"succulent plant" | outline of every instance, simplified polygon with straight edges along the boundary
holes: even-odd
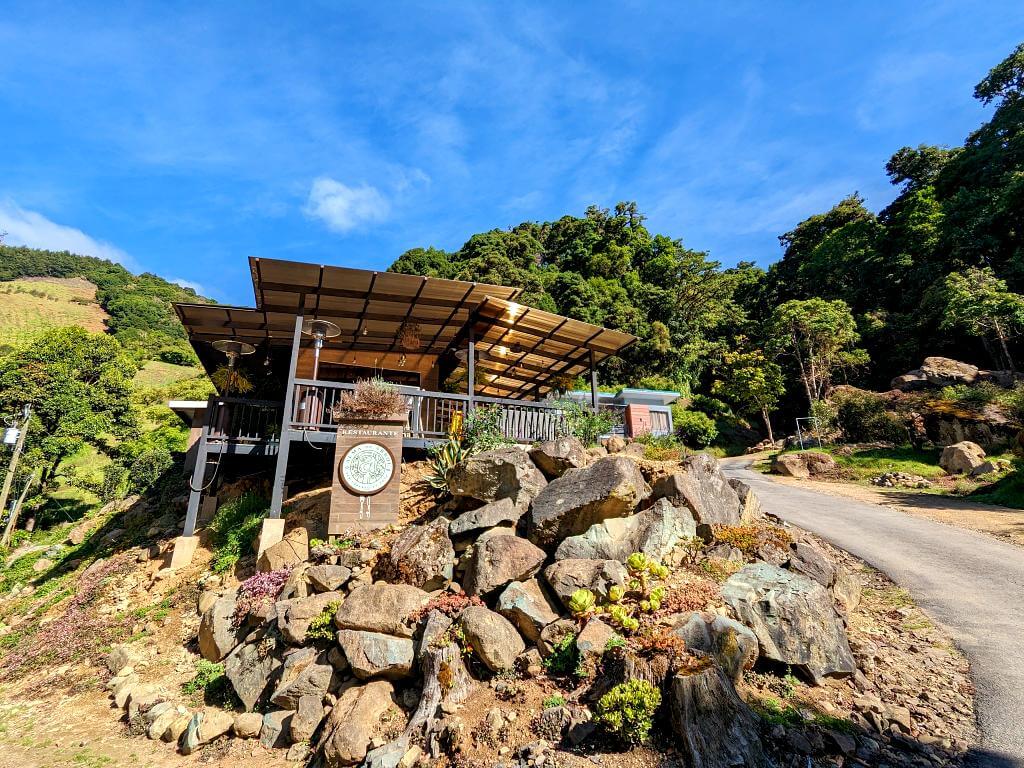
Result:
[[[575,618],[579,618],[594,612],[595,606],[597,601],[593,592],[588,589],[583,588],[575,590],[569,600],[568,608]]]

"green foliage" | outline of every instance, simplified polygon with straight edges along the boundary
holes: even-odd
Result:
[[[563,413],[564,424],[563,431],[565,435],[574,437],[587,447],[596,445],[600,436],[608,433],[619,423],[617,417],[613,412],[600,410],[596,414],[591,408],[573,400],[562,400],[558,404]]]
[[[598,701],[595,711],[595,720],[610,732],[629,745],[637,745],[646,742],[653,723],[654,716],[661,703],[661,692],[648,682],[641,679],[632,679],[613,688]]]
[[[686,444],[702,448],[711,444],[718,437],[718,429],[714,419],[699,411],[680,410],[673,413],[673,421],[675,429],[681,440]]]
[[[781,367],[758,349],[747,349],[747,340],[741,337],[734,341],[737,349],[723,353],[721,366],[716,371],[717,377],[712,384],[712,392],[728,400],[744,415],[759,415],[764,421],[769,437],[773,437],[769,413],[775,410],[784,391],[784,381]]]
[[[183,693],[208,705],[231,709],[237,705],[239,701],[229,680],[225,674],[223,663],[209,661],[205,659],[197,659],[195,667],[196,674],[192,679],[182,685]]]
[[[655,435],[648,433],[634,437],[634,441],[645,446],[644,451],[644,457],[648,459],[658,461],[679,460],[685,457],[688,452],[686,448],[675,435]]]
[[[306,634],[307,641],[333,641],[335,637],[334,617],[340,605],[340,601],[336,601],[331,603],[319,614],[311,619]]]
[[[475,453],[515,445],[515,441],[505,436],[502,421],[502,409],[496,405],[477,406],[465,419],[463,430],[463,442],[469,453]]]
[[[613,634],[607,641],[604,649],[606,653],[614,651],[617,649],[625,648],[627,644],[626,640],[621,635]]]
[[[559,694],[554,694],[542,700],[542,707],[545,709],[560,707],[565,706],[566,702],[564,697]]]
[[[576,636],[570,633],[555,643],[550,654],[543,660],[542,664],[549,675],[560,677],[575,676],[579,670],[581,658],[576,643]]]
[[[220,506],[209,524],[214,549],[211,569],[216,573],[223,573],[231,570],[240,558],[251,551],[252,545],[258,533],[268,507],[267,499],[256,492],[250,491],[226,502]]]
[[[447,442],[434,446],[430,450],[430,474],[426,480],[433,489],[447,493],[449,489],[447,476],[450,470],[468,458],[469,454],[463,444],[462,440],[457,437],[450,437]]]
[[[905,444],[908,440],[908,431],[902,419],[896,414],[888,410],[882,397],[874,393],[861,390],[844,390],[835,392],[830,401],[831,409],[828,416],[829,424],[822,426],[834,426],[840,430],[848,442],[860,442],[886,441]]]
[[[1007,290],[1007,281],[998,278],[989,266],[948,274],[940,287],[936,288],[938,299],[944,306],[940,327],[946,329],[960,328],[973,336],[992,339],[997,342],[999,367],[1013,369],[1014,363],[1007,343],[1024,331],[1024,296]]]

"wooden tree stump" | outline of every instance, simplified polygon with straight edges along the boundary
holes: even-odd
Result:
[[[760,737],[757,717],[740,698],[733,686],[719,666],[711,665],[702,670],[690,674],[680,673],[672,678],[669,688],[669,703],[672,725],[690,765],[696,768],[769,768],[773,765],[765,753]]]

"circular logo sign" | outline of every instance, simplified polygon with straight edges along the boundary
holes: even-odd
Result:
[[[348,450],[340,464],[339,471],[340,479],[349,490],[356,494],[369,495],[377,493],[385,488],[391,479],[395,468],[393,457],[383,445],[373,442],[364,442],[355,445]]]

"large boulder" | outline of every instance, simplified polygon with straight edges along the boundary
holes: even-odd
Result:
[[[762,656],[791,666],[802,671],[816,683],[825,677],[850,675],[857,671],[843,623],[833,606],[831,595],[821,584],[805,576],[764,563],[746,565],[722,585],[722,599],[733,609],[740,620],[752,629],[758,640]]]
[[[212,605],[203,612],[199,627],[198,638],[200,654],[209,661],[218,662],[225,658],[243,639],[247,631],[244,626],[237,626],[234,621],[237,599],[237,590],[232,590],[214,601]]]
[[[687,649],[711,654],[734,683],[740,682],[743,670],[753,667],[758,657],[759,647],[757,638],[749,628],[739,622],[724,616],[714,614],[707,616],[695,611],[678,616],[671,632],[683,639]]]
[[[382,717],[392,704],[393,685],[385,680],[374,680],[363,685],[350,688],[343,692],[332,709],[323,730],[317,751],[321,752],[324,765],[328,768],[339,768],[358,764],[365,758],[368,748],[380,725]]]
[[[940,466],[949,474],[969,474],[976,468],[984,464],[986,455],[984,450],[976,443],[969,441],[962,441],[943,448],[939,461]]]
[[[272,629],[262,629],[233,650],[224,661],[224,672],[246,710],[251,712],[267,688],[272,676],[283,665],[278,657],[279,635]]]
[[[447,477],[449,490],[457,498],[468,498],[487,503],[509,497],[518,508],[525,509],[547,483],[545,477],[533,463],[525,450],[517,447],[510,447],[478,453],[449,471]]]
[[[515,581],[508,585],[499,596],[497,606],[499,612],[514,623],[524,637],[533,642],[538,641],[542,629],[559,618],[558,609],[547,596],[540,582],[536,578],[524,581]]]
[[[323,592],[305,597],[300,597],[279,601],[275,605],[275,611],[277,618],[277,624],[282,636],[287,643],[294,645],[303,645],[306,640],[306,633],[312,620],[319,615],[333,603],[340,603],[345,597],[339,592]]]
[[[835,565],[819,548],[808,542],[802,541],[791,542],[789,549],[789,559],[786,565],[788,569],[802,574],[816,581],[826,588],[830,588],[836,582],[837,570]]]
[[[481,606],[469,606],[460,613],[459,620],[468,643],[481,660],[491,671],[498,672],[511,669],[517,657],[525,651],[525,643],[513,624],[501,615]]]
[[[728,482],[736,493],[740,503],[740,517],[741,523],[749,523],[761,518],[764,514],[759,499],[750,487],[744,482],[736,478],[729,478]]]
[[[911,392],[925,390],[932,386],[927,378],[920,369],[914,369],[905,374],[894,377],[890,383],[890,389],[898,390],[904,392]]]
[[[979,368],[976,366],[940,356],[926,357],[920,368],[920,372],[931,385],[938,387],[950,386],[960,384],[973,384],[978,378]]]
[[[351,569],[345,566],[325,564],[308,567],[306,576],[311,586],[318,592],[333,592],[344,586],[351,576]]]
[[[555,552],[556,560],[571,559],[610,559],[624,562],[633,552],[641,552],[658,561],[664,561],[683,539],[696,536],[696,523],[692,514],[686,507],[675,507],[665,498],[656,501],[652,507],[629,517],[609,519],[590,527],[585,533],[564,539]]]
[[[802,452],[784,453],[776,455],[773,460],[772,469],[779,474],[800,479],[806,479],[812,476],[827,474],[836,469],[836,463],[834,458],[827,453],[812,451],[800,451]]]
[[[451,522],[449,528],[449,535],[453,538],[466,537],[499,526],[515,527],[525,512],[525,508],[517,506],[510,498],[503,498],[462,514]]]
[[[559,477],[568,470],[582,468],[589,463],[590,457],[587,451],[580,441],[573,437],[562,437],[556,439],[539,443],[530,450],[530,456],[534,463],[544,474],[550,480]]]
[[[385,568],[391,580],[412,585],[428,591],[440,588],[452,580],[455,552],[448,534],[449,522],[446,518],[440,517],[427,524],[408,527],[395,539],[388,554]]]
[[[367,679],[376,677],[394,680],[408,676],[411,672],[414,660],[414,646],[411,638],[393,636],[380,633],[354,630],[340,630],[338,634],[338,642],[355,676],[360,679]]]
[[[351,592],[335,614],[335,625],[340,629],[362,630],[404,637],[412,637],[414,627],[413,614],[429,600],[429,594],[412,585],[381,583],[359,586]]]
[[[566,559],[555,562],[546,568],[544,574],[546,580],[566,608],[575,590],[585,588],[590,590],[600,597],[607,597],[609,587],[616,584],[625,585],[628,579],[628,574],[623,564],[616,560],[604,559]]]
[[[308,531],[304,526],[295,527],[285,535],[282,540],[267,548],[260,557],[257,563],[257,569],[264,572],[275,571],[288,566],[294,566],[309,560]]]
[[[485,595],[514,581],[522,581],[530,578],[538,572],[546,559],[546,553],[528,540],[512,535],[502,535],[498,534],[477,541],[471,549],[463,583],[466,592],[471,595]]]
[[[706,453],[699,453],[684,459],[680,471],[660,478],[655,484],[651,495],[655,499],[665,498],[675,506],[685,506],[690,510],[698,523],[735,525],[739,523],[741,505],[738,495],[722,472],[716,459]]]
[[[549,484],[534,499],[530,512],[528,535],[531,541],[546,549],[554,549],[565,537],[583,533],[591,526],[610,518],[624,517],[632,513],[638,505],[650,495],[650,490],[636,462],[624,456],[609,456],[598,460],[584,468],[570,470]]]

